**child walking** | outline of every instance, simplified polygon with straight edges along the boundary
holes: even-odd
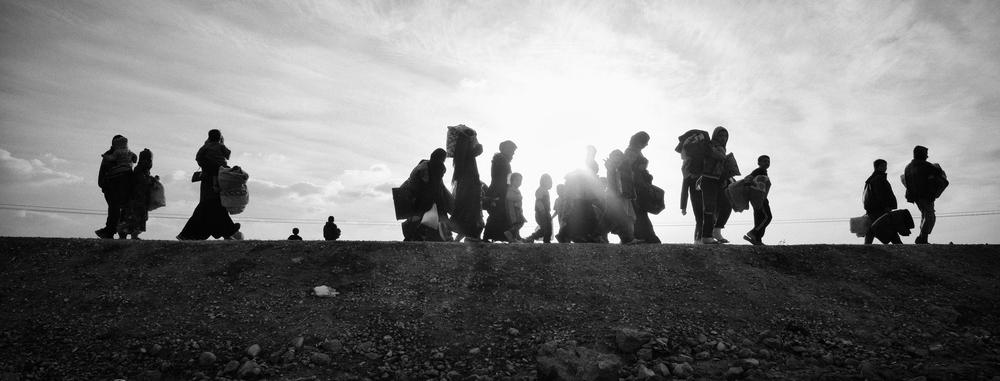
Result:
[[[534,208],[535,216],[535,220],[538,226],[535,232],[525,239],[530,242],[540,239],[545,243],[550,243],[552,238],[553,230],[549,191],[552,187],[552,177],[548,174],[543,174],[540,179],[539,187],[535,193],[535,204]]]
[[[767,197],[771,184],[767,171],[770,165],[770,158],[766,155],[761,155],[758,159],[758,168],[751,172],[747,177],[750,184],[749,200],[754,212],[754,228],[744,235],[744,239],[754,245],[765,245],[762,241],[766,229],[772,220],[772,216]]]
[[[510,180],[506,196],[506,209],[508,220],[510,224],[504,235],[510,243],[524,242],[520,235],[520,230],[523,226],[526,220],[523,214],[522,195],[519,189],[523,180],[523,176],[519,173],[511,173]]]

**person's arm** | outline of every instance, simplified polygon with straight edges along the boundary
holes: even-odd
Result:
[[[680,195],[680,208],[682,215],[686,215],[686,210],[688,202],[688,190],[690,186],[690,182],[689,178],[685,178],[682,182],[681,190]]]

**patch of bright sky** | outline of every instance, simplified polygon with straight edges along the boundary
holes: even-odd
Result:
[[[860,193],[875,157],[890,161],[890,180],[898,178],[916,143],[931,147],[931,158],[947,169],[953,185],[938,204],[939,212],[999,210],[1000,174],[1000,44],[1000,4],[991,1],[685,2],[608,1],[520,2],[191,2],[187,1],[71,2],[36,0],[0,2],[0,202],[102,210],[104,203],[95,181],[98,156],[117,132],[128,136],[134,151],[147,147],[155,152],[154,172],[164,176],[169,206],[153,213],[147,237],[170,239],[184,222],[156,216],[189,214],[197,201],[197,185],[186,181],[196,166],[192,158],[209,128],[221,128],[235,154],[232,161],[251,173],[251,204],[244,216],[315,219],[316,224],[300,226],[306,239],[320,238],[320,225],[330,213],[343,222],[376,220],[384,225],[343,225],[345,239],[400,239],[387,190],[403,181],[414,164],[444,143],[446,126],[462,123],[477,129],[487,151],[478,161],[485,180],[498,142],[511,139],[520,145],[512,167],[526,176],[523,191],[529,201],[541,173],[551,173],[556,180],[581,164],[585,145],[596,145],[601,159],[640,129],[653,135],[647,152],[656,184],[667,190],[667,211],[652,219],[665,242],[687,242],[693,218],[677,213],[680,159],[672,150],[678,135],[691,128],[729,127],[730,147],[748,173],[760,153],[772,156],[772,206],[776,219],[848,217],[861,214]],[[0,211],[0,235],[90,236],[103,218]],[[768,241],[794,243],[858,243],[843,224],[774,224]],[[937,242],[996,242],[1000,216],[941,219],[934,235]],[[245,231],[250,238],[285,238],[292,225],[247,222]],[[734,214],[729,236],[740,237],[751,215]],[[903,207],[903,191],[898,180],[892,182]]]

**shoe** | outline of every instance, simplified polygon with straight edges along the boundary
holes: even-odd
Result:
[[[224,240],[243,240],[244,236],[242,232],[238,231],[235,232],[235,233],[227,237],[224,237]]]
[[[755,246],[764,246],[763,242],[761,240],[754,236],[752,232],[747,232],[743,237],[743,239]]]
[[[716,245],[722,243],[720,242],[714,238],[710,237],[706,237],[708,238],[702,238],[701,243],[704,244],[711,244]]]
[[[914,244],[929,244],[929,243],[926,236],[918,236],[915,240]]]
[[[729,241],[722,236],[721,232],[722,228],[714,228],[712,234],[714,239],[715,238],[716,239],[718,243],[722,244],[729,243]]]
[[[114,233],[108,233],[107,230],[103,229],[99,229],[95,231],[95,233],[99,238],[104,239],[113,239],[114,237]]]

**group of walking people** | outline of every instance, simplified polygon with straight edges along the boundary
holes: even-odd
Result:
[[[484,151],[476,131],[461,124],[449,128],[447,149],[438,148],[414,167],[404,184],[392,190],[397,219],[401,219],[404,241],[530,242],[607,243],[610,234],[617,235],[622,244],[660,244],[649,216],[664,211],[664,191],[654,184],[643,149],[649,145],[650,135],[642,130],[631,136],[625,150],[615,149],[604,160],[605,176],[601,176],[594,146],[586,147],[582,168],[566,174],[564,183],[557,186],[555,203],[549,201],[554,179],[548,174],[540,176],[533,209],[537,230],[523,238],[520,232],[526,222],[523,209],[522,176],[511,167],[518,146],[511,140],[501,142],[491,161],[489,185],[481,181],[477,161]],[[768,199],[771,183],[767,173],[771,163],[769,155],[758,156],[756,169],[742,179],[733,154],[727,151],[729,131],[719,126],[710,133],[694,129],[678,137],[677,151],[682,156],[681,214],[687,215],[689,200],[695,221],[694,244],[721,244],[730,242],[721,234],[732,212],[753,208],[754,226],[742,238],[752,244],[761,245],[772,216]],[[137,155],[129,150],[127,138],[117,134],[102,158],[98,180],[109,209],[105,227],[94,231],[99,238],[137,238],[145,231],[149,210],[165,205],[158,177],[151,175],[152,152],[146,148]],[[242,239],[240,224],[233,221],[220,193],[219,170],[229,170],[227,162],[231,154],[220,131],[214,128],[194,157],[200,169],[191,179],[200,183],[199,203],[178,236],[177,240]],[[880,158],[874,162],[874,172],[865,183],[863,205],[866,213],[862,228],[866,245],[877,239],[884,243],[902,243],[899,235],[908,235],[913,223],[908,211],[899,209],[886,173],[888,163]],[[914,243],[926,243],[936,221],[934,203],[949,183],[940,165],[928,163],[928,148],[917,145],[902,177],[907,201],[916,204],[921,213],[920,232]],[[324,239],[335,240],[341,235],[331,215],[324,229]],[[446,158],[453,157],[452,188],[445,186]],[[553,227],[552,219],[558,219],[558,230]],[[301,238],[296,231],[289,239]]]
[[[601,176],[594,146],[587,146],[582,168],[566,175],[564,183],[556,186],[557,197],[553,206],[549,194],[554,182],[549,174],[542,174],[535,194],[534,213],[537,230],[523,239],[520,233],[525,221],[521,191],[523,176],[511,168],[517,145],[510,140],[501,142],[491,161],[489,185],[480,181],[477,159],[484,151],[475,130],[462,125],[449,128],[448,150],[436,148],[428,159],[420,161],[403,184],[393,192],[397,218],[402,220],[404,241],[427,241],[550,242],[607,243],[610,234],[616,235],[622,244],[653,244],[662,242],[654,230],[649,215],[660,213],[664,208],[664,191],[653,184],[648,161],[643,152],[650,142],[650,135],[642,130],[631,136],[625,150],[615,149],[604,160],[605,176]],[[711,135],[701,130],[693,130],[679,137],[677,151],[683,158],[681,205],[682,214],[687,214],[687,204],[690,197],[696,223],[693,242],[700,244],[729,243],[721,234],[733,208],[724,190],[736,183],[735,176],[739,175],[733,156],[725,150],[730,136],[725,128],[718,126]],[[771,159],[765,155],[758,159],[759,168],[738,183],[744,199],[754,208],[755,226],[743,237],[754,245],[763,245],[762,238],[772,218],[767,196],[771,184],[767,174]],[[453,193],[444,183],[447,156],[453,157],[454,171],[452,178]],[[554,217],[559,221],[558,231],[552,226]],[[483,210],[489,214],[484,223]]]

